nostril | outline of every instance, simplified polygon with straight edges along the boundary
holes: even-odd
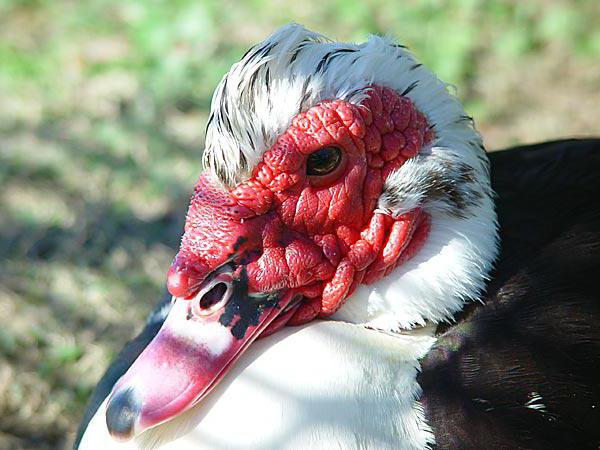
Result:
[[[201,309],[205,310],[209,309],[220,301],[224,296],[227,290],[226,284],[221,282],[222,283],[218,283],[203,295],[202,296],[199,302],[199,305]]]
[[[220,309],[228,302],[230,295],[229,285],[225,282],[218,282],[209,289],[201,291],[196,297],[192,307],[195,314],[199,316],[207,316]]]

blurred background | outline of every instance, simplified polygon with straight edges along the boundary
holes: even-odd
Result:
[[[0,347],[0,449],[68,449],[88,397],[112,357],[141,328],[145,315],[163,293],[166,272],[178,244],[188,198],[199,171],[204,131],[212,91],[224,73],[248,47],[291,19],[339,40],[362,40],[370,33],[392,33],[445,81],[453,83],[491,151],[508,145],[564,137],[600,134],[600,2],[596,0],[487,0],[377,0],[299,1],[285,0],[219,1],[185,0],[0,0]]]

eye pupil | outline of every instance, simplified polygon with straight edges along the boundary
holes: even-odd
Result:
[[[307,175],[314,176],[326,175],[336,169],[340,163],[341,159],[341,150],[337,147],[330,146],[321,148],[310,154],[307,160]]]

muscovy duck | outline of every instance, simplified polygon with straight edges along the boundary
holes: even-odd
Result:
[[[286,26],[247,52],[217,86],[207,129],[205,167],[192,196],[180,249],[166,279],[170,294],[156,309],[143,332],[122,351],[97,388],[74,444],[77,449],[106,449],[457,448],[597,448],[600,443],[600,304],[594,278],[600,274],[600,139],[562,141],[486,154],[480,137],[459,102],[437,78],[401,46],[376,36],[361,45],[333,42],[296,24]]]

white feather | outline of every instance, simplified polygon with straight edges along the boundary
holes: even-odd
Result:
[[[225,182],[234,183],[247,178],[264,153],[290,124],[294,116],[325,99],[342,99],[358,105],[367,95],[364,88],[372,84],[384,85],[402,93],[416,81],[416,85],[406,94],[435,127],[438,144],[452,148],[454,129],[460,131],[460,153],[476,152],[476,148],[462,150],[468,139],[476,146],[482,141],[469,124],[459,123],[465,113],[459,101],[448,92],[447,85],[439,80],[431,71],[420,65],[408,51],[389,40],[378,36],[371,36],[366,43],[358,44],[333,42],[294,23],[283,27],[250,50],[224,77],[214,93],[211,109],[211,119],[207,128],[206,145],[204,159],[206,166]],[[339,53],[327,64],[320,64],[326,55],[339,50],[352,50],[351,52]]]

